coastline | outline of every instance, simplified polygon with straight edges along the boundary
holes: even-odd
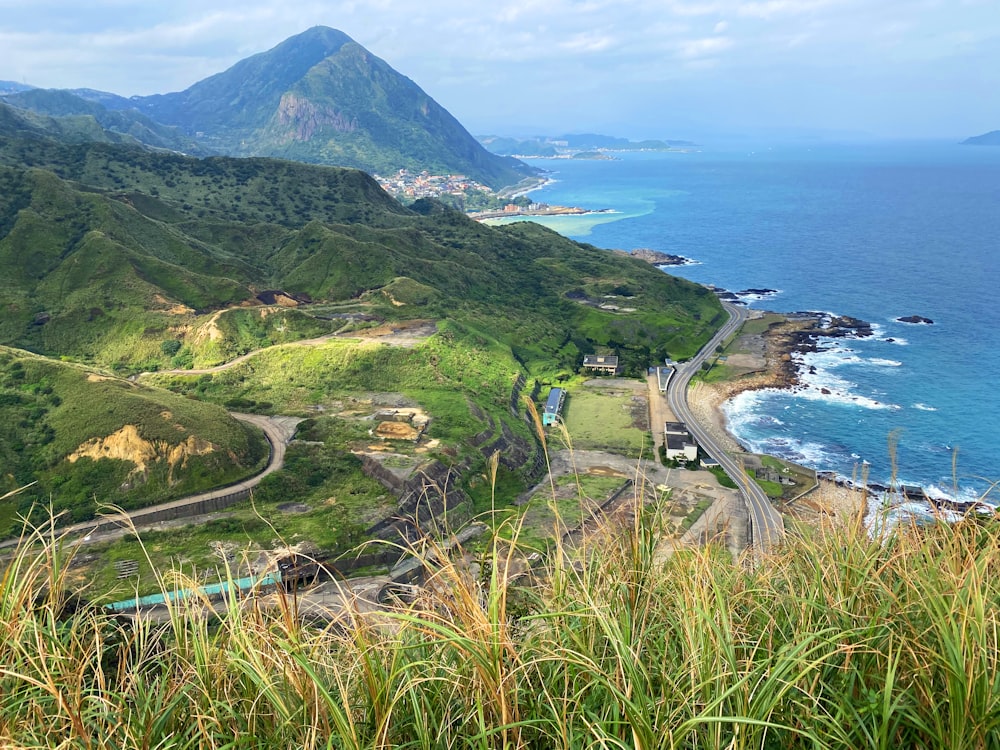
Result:
[[[816,313],[805,316],[787,316],[760,337],[755,355],[759,369],[744,375],[715,383],[698,380],[688,388],[688,403],[699,423],[728,453],[743,454],[749,453],[730,431],[723,409],[725,402],[741,393],[749,391],[793,388],[798,382],[798,372],[792,354],[816,349],[816,339],[827,336],[845,336],[870,329],[867,323],[853,319],[824,318]],[[817,472],[818,487],[796,501],[793,512],[806,521],[821,526],[830,525],[839,526],[860,520],[866,514],[868,503],[867,492],[862,488],[853,487]]]

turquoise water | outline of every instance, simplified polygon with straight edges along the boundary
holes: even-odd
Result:
[[[778,454],[849,478],[866,464],[871,482],[888,483],[894,472],[889,442],[896,442],[895,475],[900,482],[923,485],[935,494],[968,497],[983,494],[1000,475],[1000,399],[996,392],[1000,362],[1000,330],[994,323],[994,297],[1000,286],[1000,149],[939,143],[910,143],[859,146],[779,147],[734,151],[705,149],[697,153],[636,153],[611,161],[533,161],[553,173],[554,182],[531,194],[537,201],[617,211],[611,214],[541,220],[567,236],[607,248],[647,247],[693,258],[699,265],[670,269],[672,273],[730,289],[771,288],[779,293],[752,306],[779,311],[818,310],[861,317],[877,326],[872,339],[829,342],[825,351],[805,356],[804,366],[816,369],[795,392],[764,391],[742,395],[726,406],[731,429],[750,449]],[[931,318],[935,324],[921,327],[895,321],[910,314]]]

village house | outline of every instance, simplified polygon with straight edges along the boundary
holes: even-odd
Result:
[[[684,424],[679,422],[666,422],[664,431],[667,460],[690,461],[698,461],[698,448],[697,443]]]
[[[602,355],[590,354],[584,356],[583,365],[584,369],[586,369],[603,374],[614,375],[618,374],[619,366],[619,357],[615,355]]]

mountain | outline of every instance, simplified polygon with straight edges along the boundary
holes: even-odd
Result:
[[[969,138],[962,142],[965,145],[1000,145],[1000,130],[995,130],[981,135]]]
[[[495,188],[516,183],[534,171],[518,161],[490,154],[444,109],[414,83],[340,31],[317,26],[287,40],[272,49],[241,61],[225,71],[210,77],[181,92],[129,99],[128,103],[157,122],[179,127],[187,134],[219,152],[240,156],[270,156],[321,164],[338,165],[385,173],[403,168],[441,173],[461,173]]]
[[[206,155],[211,153],[193,139],[182,134],[177,128],[162,125],[133,109],[114,110],[107,107],[105,103],[113,105],[125,100],[115,95],[91,90],[80,90],[86,97],[72,91],[45,89],[32,89],[27,91],[5,95],[2,100],[13,106],[53,118],[92,118],[100,128],[111,133],[125,136],[147,146],[198,155]],[[111,137],[95,137],[91,140],[117,142]]]
[[[0,80],[0,96],[30,90],[35,87],[32,86],[11,81]]]

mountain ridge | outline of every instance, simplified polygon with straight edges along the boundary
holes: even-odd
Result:
[[[85,89],[86,96],[71,90],[45,89],[34,88],[29,90],[6,95],[2,98],[8,105],[58,120],[62,118],[83,117],[90,118],[105,131],[126,137],[136,144],[197,155],[209,155],[213,153],[191,138],[184,136],[177,128],[163,125],[133,109],[114,109],[106,106],[107,96],[99,96],[103,93]],[[93,140],[105,140],[95,136]]]
[[[107,131],[127,136],[147,146],[201,155],[212,153],[243,157],[272,157],[387,174],[403,169],[441,174],[461,174],[496,189],[517,184],[538,171],[517,160],[488,152],[453,116],[411,80],[339,30],[318,25],[285,40],[269,50],[251,56],[178,92],[128,97],[92,89],[50,90],[11,83],[1,94],[10,104],[47,116],[90,116]],[[115,141],[114,137],[95,133],[92,141]],[[50,135],[60,130],[58,126],[49,126]],[[71,123],[67,130],[80,130]]]

